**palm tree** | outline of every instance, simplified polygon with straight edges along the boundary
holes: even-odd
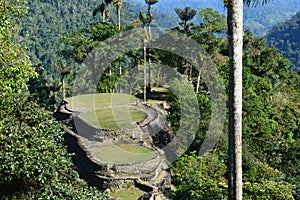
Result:
[[[93,16],[95,16],[100,12],[102,16],[102,22],[105,22],[110,16],[110,11],[108,7],[108,6],[114,2],[114,0],[102,0],[102,3],[97,6],[93,11]]]
[[[243,34],[243,2],[248,6],[257,6],[260,1],[262,5],[272,0],[224,0],[224,3],[227,8],[228,34],[229,48],[230,67],[229,86],[229,100],[228,104],[229,114],[228,151],[228,200],[242,200],[242,68]]]
[[[104,10],[106,20],[108,21],[110,17],[110,9],[108,8],[106,8],[105,11]]]
[[[145,0],[146,4],[148,4],[148,10],[149,24],[150,27],[150,24],[153,20],[154,19],[151,11],[151,6],[157,3],[159,0]]]
[[[106,19],[108,20],[110,16],[110,12],[109,5],[113,3],[113,0],[104,0],[106,6],[105,13]]]
[[[181,19],[183,23],[182,27],[184,28],[185,32],[188,32],[189,26],[188,21],[192,20],[195,16],[197,13],[197,11],[193,9],[192,10],[190,6],[186,6],[183,10],[179,8],[176,8],[174,9],[179,18]]]
[[[228,187],[228,200],[241,200],[242,198],[242,130],[242,60],[243,38],[243,0],[233,0],[227,5],[228,13],[228,29],[229,51],[230,65],[229,88],[229,100],[228,104],[229,114],[229,124],[228,161],[228,170],[229,174]]]
[[[149,38],[150,36],[149,41],[151,41],[151,22],[152,22],[154,18],[151,11],[151,6],[157,3],[158,3],[159,0],[145,0],[146,4],[148,4],[148,24]],[[147,89],[150,90],[151,90],[150,82],[151,76],[151,44],[149,43],[150,48],[148,48],[148,66],[149,64],[148,72],[149,70],[148,75],[148,85]]]
[[[61,80],[61,83],[56,85],[58,87],[55,87],[55,85],[52,86],[53,90],[53,95],[55,92],[55,90],[60,90],[61,88],[61,98],[64,99],[65,99],[66,95],[65,96],[66,92],[65,79],[67,75],[69,75],[71,73],[72,67],[71,62],[65,63],[59,60],[57,62],[52,65],[52,66],[56,73],[58,73],[61,77],[60,82]]]
[[[92,14],[94,15],[92,16],[95,16],[100,12],[102,16],[102,22],[105,22],[105,3],[103,2],[97,6],[94,10]]]
[[[146,101],[147,85],[147,56],[146,58],[147,50],[147,42],[148,44],[147,36],[147,32],[145,26],[148,21],[148,19],[145,13],[146,12],[140,11],[139,20],[142,24],[144,30],[143,45],[143,50],[144,66],[144,98],[143,96],[144,101]]]
[[[179,24],[183,27],[186,34],[188,33],[190,24],[188,24],[188,21],[192,20],[196,15],[197,14],[197,10],[191,9],[191,7],[190,6],[186,6],[184,9],[176,8],[174,9],[178,17],[183,21]],[[187,66],[186,73],[188,73],[188,69],[190,73],[186,76],[190,79],[192,79],[192,70],[193,66],[191,64],[189,65],[184,65]],[[199,80],[199,76],[198,79]],[[199,81],[197,82],[199,83]]]
[[[113,2],[112,2],[116,7],[118,22],[118,29],[120,32],[121,28],[121,12],[122,4],[122,0],[113,0]],[[122,74],[122,69],[121,62],[121,58],[118,59],[119,65],[119,73],[121,77]]]
[[[113,3],[116,7],[117,12],[118,24],[118,29],[120,32],[121,28],[121,12],[122,4],[122,0],[113,0]]]

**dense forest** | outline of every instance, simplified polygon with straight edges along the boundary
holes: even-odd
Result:
[[[282,52],[284,56],[290,59],[292,65],[291,68],[294,69],[299,70],[300,64],[300,48],[299,50],[300,40],[299,36],[300,34],[300,12],[299,12],[289,20],[276,26],[267,34],[268,44],[277,48]]]
[[[272,27],[287,20],[297,13],[300,9],[300,5],[298,0],[288,0],[290,1],[282,0],[275,0],[277,1],[272,1],[268,4],[262,7],[260,6],[254,8],[250,7],[244,7],[244,17],[245,29],[249,29],[253,34],[257,36],[261,35],[265,35]],[[154,5],[154,8],[176,15],[173,8],[183,8],[188,5],[194,8],[213,8],[221,13],[226,14],[226,10],[222,1],[216,0],[188,0],[184,1],[168,0],[163,0],[158,4]],[[133,0],[143,5],[144,0]]]
[[[53,119],[52,112],[43,108],[36,104],[34,97],[28,93],[28,80],[37,78],[37,73],[34,68],[28,57],[24,47],[20,45],[19,29],[16,25],[19,20],[26,14],[26,5],[20,1],[0,1],[0,65],[1,69],[0,76],[0,105],[1,109],[0,130],[0,146],[1,150],[0,161],[1,162],[0,171],[1,176],[0,183],[0,199],[7,199],[102,199],[106,196],[94,188],[90,188],[78,175],[74,170],[74,166],[71,159],[71,155],[67,153],[66,148],[63,144],[63,133],[61,130],[61,125]]]
[[[57,1],[47,0],[43,1],[35,0],[30,0],[28,3],[28,13],[23,19],[20,26],[22,27],[21,34],[28,53],[34,63],[42,62],[42,64],[47,66],[48,70],[50,70],[52,64],[54,64],[53,59],[59,50],[63,48],[60,44],[59,39],[61,35],[74,31],[80,28],[86,28],[100,20],[102,15],[92,16],[93,11],[97,6],[99,2],[95,0],[88,0],[83,3],[79,1],[68,1],[64,3]],[[129,26],[133,20],[138,19],[138,14],[142,7],[141,5],[137,4],[130,5],[124,2],[122,6],[121,17],[123,26]],[[155,10],[154,12],[158,26],[163,27],[170,27],[176,25],[176,19],[174,19],[169,15]],[[111,11],[109,21],[113,23],[117,21],[117,16],[116,11],[111,5]]]
[[[0,128],[0,195],[1,199],[105,199],[106,194],[88,185],[84,180],[80,179],[72,161],[72,156],[63,144],[63,132],[59,123],[53,119],[52,113],[62,98],[62,89],[66,89],[66,96],[73,96],[73,85],[81,65],[89,53],[107,39],[124,32],[139,28],[146,30],[147,26],[167,26],[200,44],[214,61],[221,75],[223,83],[228,92],[229,66],[227,31],[226,16],[210,8],[188,7],[177,9],[177,19],[159,12],[147,13],[147,5],[141,7],[142,11],[124,2],[121,11],[121,28],[118,24],[116,5],[107,5],[108,12],[93,13],[99,4],[99,1],[89,0],[84,2],[77,0],[63,2],[56,0],[33,0],[28,2],[12,1],[0,1],[0,105],[1,109]],[[265,37],[255,37],[251,31],[244,30],[243,62],[243,190],[245,199],[272,200],[300,199],[300,102],[300,78],[299,71],[290,71],[291,64],[288,58],[289,50],[283,56],[276,47],[268,47]],[[176,134],[181,124],[181,102],[189,101],[190,91],[196,96],[200,110],[199,125],[195,133],[193,142],[186,153],[171,164],[173,190],[169,193],[171,199],[227,199],[227,133],[228,123],[226,122],[220,139],[213,150],[205,156],[198,156],[199,148],[208,132],[212,109],[212,98],[209,89],[195,66],[184,58],[171,52],[157,49],[148,49],[147,56],[143,58],[143,48],[125,53],[108,65],[96,87],[98,93],[116,92],[115,86],[120,82],[125,85],[130,85],[130,79],[123,79],[133,69],[139,67],[150,59],[154,75],[146,89],[165,86],[160,83],[163,76],[163,71],[155,71],[155,66],[164,65],[174,69],[189,83],[191,88],[181,87],[179,82],[174,79],[173,86],[182,93],[185,99],[178,99],[170,89],[168,93],[169,112],[167,120]],[[297,42],[296,26],[292,26],[291,38],[282,40],[282,45]],[[115,46],[111,45],[99,50],[103,54],[113,53]],[[143,91],[143,85],[135,85],[131,93]],[[297,63],[293,53],[297,50],[292,50],[292,63]],[[92,72],[86,71],[87,77],[94,78]],[[66,87],[62,88],[62,80],[66,82]],[[138,78],[143,79],[142,72]],[[292,19],[293,23],[299,16]]]

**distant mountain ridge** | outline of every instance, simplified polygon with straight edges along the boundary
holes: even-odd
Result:
[[[297,68],[299,71],[300,67],[300,12],[299,12],[289,20],[283,23],[276,26],[268,33],[267,38],[269,45],[274,46],[280,50],[285,57],[289,58],[291,62],[292,68],[293,69]]]
[[[274,0],[266,5],[262,7],[261,6],[254,8],[244,8],[244,15],[245,29],[249,29],[256,35],[264,35],[275,25],[279,23],[283,22],[287,20],[297,13],[300,9],[300,0]],[[161,0],[152,7],[176,15],[173,8],[183,8],[188,5],[194,9],[211,7],[223,14],[226,14],[226,10],[224,7],[222,0],[187,0],[183,1],[173,0]],[[145,0],[124,0],[127,2],[137,2],[145,5]]]

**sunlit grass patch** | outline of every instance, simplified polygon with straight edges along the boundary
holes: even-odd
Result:
[[[130,188],[128,189],[126,189],[115,191],[109,194],[113,197],[117,198],[121,198],[123,200],[135,200],[137,199],[144,194],[146,193],[138,189]]]
[[[115,94],[117,93],[109,94],[103,93],[101,94],[90,94],[71,97],[66,99],[69,103],[68,107],[71,109],[88,111],[92,110],[96,110],[107,106],[124,105],[135,102],[135,97],[131,95],[127,94]]]
[[[126,107],[121,107],[119,108],[110,108],[93,111],[86,112],[80,115],[81,118],[96,127],[98,127],[104,129],[111,129],[130,128],[134,128],[135,126],[134,122],[142,121],[146,116],[146,114],[140,111]]]
[[[101,163],[107,162],[116,163],[136,163],[146,161],[151,159],[155,157],[155,152],[148,148],[143,146],[132,144],[117,144],[119,145],[114,145],[98,147],[97,149],[93,149],[94,155]]]
[[[155,87],[151,88],[153,90],[151,91],[162,92],[168,92],[168,88],[162,87]]]

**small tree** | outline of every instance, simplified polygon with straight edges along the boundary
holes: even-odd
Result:
[[[184,29],[185,32],[187,33],[189,29],[190,24],[188,24],[188,21],[192,20],[196,15],[197,13],[197,11],[188,6],[186,6],[183,10],[179,8],[175,8],[175,11],[178,16],[182,21],[180,24]]]
[[[113,0],[113,3],[116,7],[118,22],[118,28],[120,32],[121,29],[121,12],[122,4],[122,0]]]
[[[105,3],[103,2],[97,6],[94,10],[93,12],[93,16],[95,16],[100,12],[102,16],[102,22],[105,22]]]

